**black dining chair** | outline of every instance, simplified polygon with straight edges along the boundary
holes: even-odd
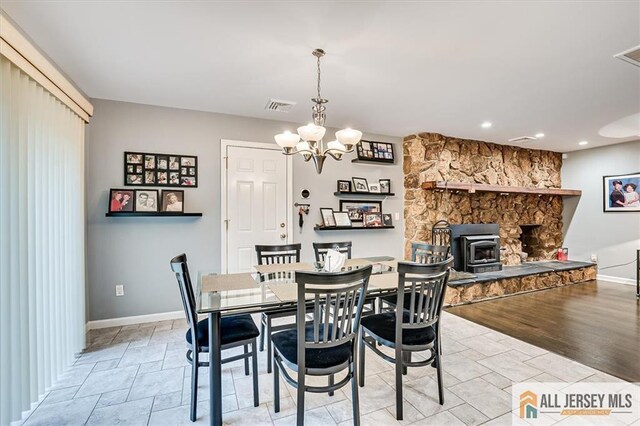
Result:
[[[332,249],[347,255],[347,259],[351,259],[352,255],[352,241],[344,241],[342,242],[314,243],[313,242],[313,246],[316,262],[323,262],[329,249]]]
[[[292,328],[295,324],[287,324],[273,325],[273,319],[291,317],[296,314],[296,310],[291,308],[266,312],[261,315],[260,338],[260,351],[264,351],[266,341],[267,350],[267,372],[272,373],[272,348],[270,342],[272,332]],[[294,263],[300,262],[301,244],[276,245],[256,245],[255,248],[259,265]],[[266,276],[261,276],[261,279],[272,278],[277,274],[266,274]]]
[[[426,264],[433,263],[439,263],[447,259],[449,254],[449,247],[429,244],[421,242],[413,242],[411,246],[411,262]],[[388,294],[390,295],[380,296],[380,311],[383,312],[395,307],[397,298],[396,294]],[[405,300],[405,304],[409,302]]]
[[[297,296],[296,329],[283,331],[273,334],[272,339],[274,347],[274,409],[276,413],[280,411],[280,373],[284,380],[297,389],[297,425],[304,425],[305,392],[324,393],[332,395],[334,391],[346,385],[351,381],[354,424],[359,425],[360,421],[356,361],[356,347],[364,301],[372,266],[368,266],[350,271],[330,273],[322,272],[296,272]],[[306,383],[306,376],[327,376],[328,382],[327,386],[313,386]],[[347,370],[346,376],[335,384],[335,374]],[[312,320],[307,322],[307,306],[312,306]],[[287,368],[298,374],[295,379],[288,373]]]
[[[439,403],[444,405],[444,393],[440,331],[439,323],[450,270],[454,258],[449,258],[441,262],[424,264],[399,261],[398,268],[397,306],[402,306],[406,308],[363,317],[360,336],[359,371],[359,385],[364,386],[365,351],[366,346],[387,361],[395,364],[396,394],[396,419],[403,420],[403,400],[402,377],[407,367],[434,366],[437,372]],[[410,355],[415,352],[429,351],[430,355],[426,360],[412,361]],[[386,346],[395,350],[394,356],[389,356],[377,348],[377,344]]]
[[[209,344],[208,337],[209,328],[207,319],[198,322],[195,298],[187,263],[187,258],[184,253],[171,259],[171,267],[176,276],[189,329],[186,334],[187,350],[186,356],[188,361],[192,366],[191,383],[190,418],[192,422],[196,421],[197,409],[198,367],[209,367],[209,362],[201,361],[200,354],[207,353]],[[256,348],[259,332],[253,320],[249,314],[227,316],[221,319],[221,336],[222,350],[243,346],[245,351],[241,354],[222,359],[222,364],[242,359],[244,360],[245,375],[249,375],[249,358],[251,358],[252,364],[254,407],[259,405],[257,354]]]

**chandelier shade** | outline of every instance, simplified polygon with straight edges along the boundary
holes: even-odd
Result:
[[[296,134],[295,134],[288,131],[274,136],[275,141],[278,145],[283,148],[292,148],[296,146],[300,140],[300,135]]]
[[[339,162],[345,153],[353,152],[362,137],[362,132],[348,128],[335,132],[336,139],[325,144],[323,140],[327,130],[324,126],[326,117],[325,110],[328,99],[322,98],[320,91],[320,60],[326,53],[321,49],[315,49],[312,53],[317,59],[317,97],[313,98],[312,114],[313,122],[297,128],[297,134],[286,131],[274,136],[276,143],[282,148],[285,155],[301,154],[306,162],[313,159],[318,175],[322,172],[323,165],[327,154]]]

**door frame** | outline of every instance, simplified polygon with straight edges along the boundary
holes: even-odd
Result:
[[[226,224],[228,213],[227,160],[227,147],[253,148],[264,149],[276,151],[281,151],[280,147],[273,143],[243,141],[235,140],[221,139],[220,150],[220,174],[221,190],[220,229],[221,240],[220,251],[220,259],[221,273],[226,274],[228,271],[227,258],[228,256],[227,249],[228,236]],[[292,165],[292,156],[286,156],[286,219],[287,225],[285,229],[287,234],[286,244],[292,243],[293,215],[292,204],[293,200]]]

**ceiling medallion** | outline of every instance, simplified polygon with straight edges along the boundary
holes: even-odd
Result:
[[[321,97],[320,88],[321,79],[320,60],[326,53],[321,49],[315,49],[312,53],[317,59],[317,97],[313,98],[312,117],[314,122],[297,128],[297,133],[285,132],[274,136],[276,143],[282,148],[285,155],[301,154],[306,162],[313,158],[317,173],[321,174],[327,154],[339,162],[345,153],[352,152],[362,136],[362,132],[348,128],[335,132],[336,140],[330,141],[325,144],[323,140],[326,130],[324,126],[326,116],[325,112],[326,108],[324,104],[329,100]]]

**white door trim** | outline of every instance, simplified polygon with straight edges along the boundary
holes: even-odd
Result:
[[[228,201],[227,186],[227,148],[231,146],[249,148],[256,148],[280,151],[282,150],[278,145],[270,143],[221,139],[220,161],[221,179],[220,178],[221,186],[220,232],[221,236],[220,257],[221,273],[227,273],[227,236],[226,221],[228,212],[227,199]],[[286,188],[287,199],[286,216],[287,224],[286,231],[287,235],[286,242],[288,244],[292,242],[293,216],[293,207],[292,202],[293,198],[292,167],[292,160],[291,156],[286,156],[286,173],[287,177]]]

